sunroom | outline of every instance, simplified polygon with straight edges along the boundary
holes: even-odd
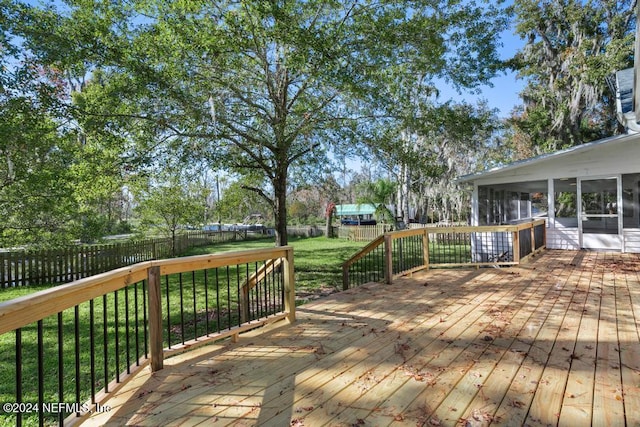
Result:
[[[553,153],[517,162],[481,173],[460,178],[459,182],[473,184],[471,225],[489,225],[512,224],[544,218],[547,223],[547,247],[554,249],[590,249],[640,253],[640,134],[635,133],[612,137]]]

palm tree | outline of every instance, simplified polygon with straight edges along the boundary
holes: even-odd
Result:
[[[389,179],[379,179],[373,182],[370,181],[362,183],[359,188],[360,196],[355,200],[359,204],[370,204],[375,206],[375,214],[376,220],[386,223],[395,223],[395,214],[389,209],[387,205],[393,202],[393,197],[396,191],[397,185]]]

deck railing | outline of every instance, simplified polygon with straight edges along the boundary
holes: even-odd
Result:
[[[467,227],[429,227],[389,232],[377,238],[343,264],[343,288],[346,289],[369,282],[382,282],[391,283],[395,277],[408,274],[423,269],[447,267],[470,267],[516,265],[546,247],[546,224],[543,219],[531,222],[515,225]]]
[[[229,336],[236,340],[241,332],[284,318],[295,321],[293,251],[291,247],[275,248],[143,262],[0,303],[0,402],[4,403],[0,416],[0,425],[28,425],[75,424],[93,411],[106,411],[104,400],[138,370],[148,365],[155,371],[162,369],[164,357],[189,348]]]

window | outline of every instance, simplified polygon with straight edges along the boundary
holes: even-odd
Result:
[[[554,213],[556,226],[569,227],[578,227],[577,214],[577,182],[576,178],[565,178],[554,180],[554,191],[555,209]]]
[[[533,181],[527,182],[504,184],[498,184],[490,186],[478,186],[478,203],[479,225],[512,224],[546,216],[548,209],[548,181]]]

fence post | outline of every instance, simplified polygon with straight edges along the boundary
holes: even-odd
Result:
[[[384,270],[385,278],[385,283],[392,284],[393,278],[393,267],[392,262],[393,264],[392,249],[392,235],[389,233],[384,233],[384,245],[385,267],[385,272]]]
[[[422,239],[423,251],[425,269],[429,270],[429,241],[428,230],[425,226],[423,237]]]
[[[160,285],[160,266],[153,266],[148,269],[148,281],[149,299],[148,312],[149,334],[149,341],[151,365],[152,372],[163,369],[163,347],[162,324],[161,296]]]
[[[290,323],[294,323],[296,319],[295,312],[295,286],[294,265],[293,248],[289,246],[286,251],[286,257],[284,260],[284,300],[285,310],[288,314],[287,318]]]

